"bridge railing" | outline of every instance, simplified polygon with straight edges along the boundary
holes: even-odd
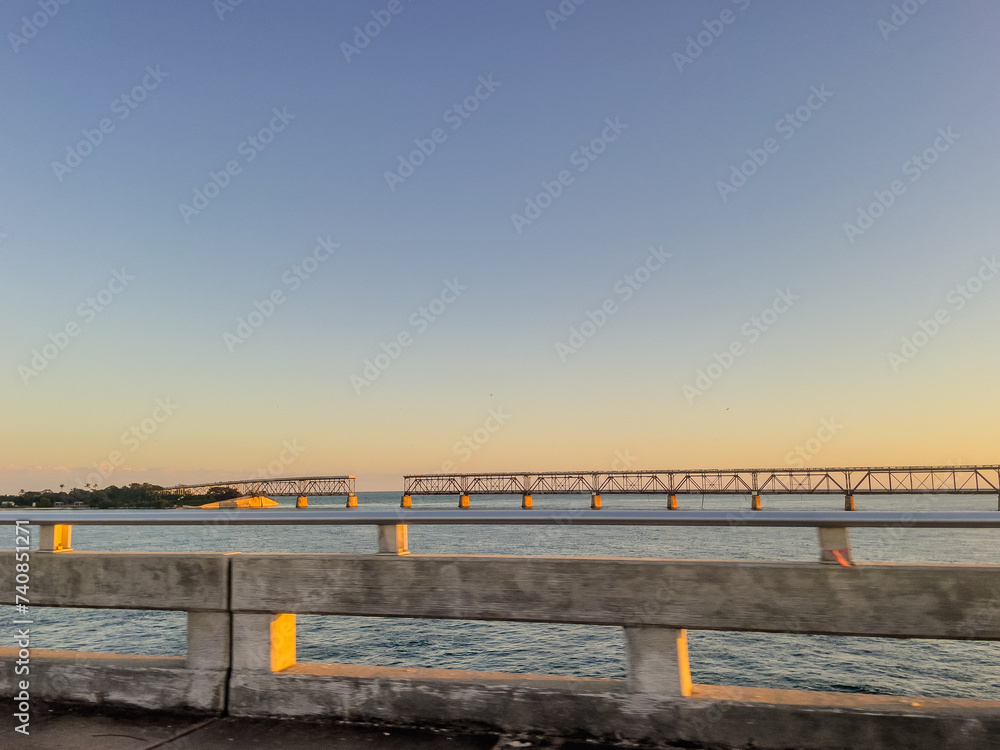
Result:
[[[152,709],[181,709],[215,713],[224,710],[227,671],[229,667],[229,557],[215,553],[109,553],[32,554],[28,565],[30,584],[26,598],[31,607],[48,607],[186,611],[188,626],[188,645],[186,657],[134,656],[113,653],[113,634],[109,634],[109,653],[68,652],[41,649],[37,634],[31,640],[30,658],[18,648],[0,648],[0,662],[9,667],[0,676],[0,695],[14,697],[19,680],[29,680],[32,699],[41,700],[120,704]],[[15,552],[4,551],[0,553],[0,604],[16,604]],[[23,623],[15,626],[33,632],[37,629],[30,607],[27,612],[10,619]],[[18,657],[29,668],[18,678],[13,667]]]
[[[420,511],[370,512],[266,509],[223,511],[45,511],[0,513],[0,524],[22,521],[43,529],[65,525],[368,525],[377,527],[378,554],[257,554],[40,551],[30,556],[32,605],[187,611],[188,649],[186,658],[133,657],[111,654],[36,652],[32,658],[33,696],[41,699],[260,716],[303,716],[400,723],[464,724],[510,731],[536,731],[737,746],[782,747],[828,746],[832,739],[784,736],[789,726],[824,726],[824,718],[845,733],[843,699],[827,694],[810,698],[691,684],[687,629],[903,638],[1000,640],[1000,565],[856,564],[850,558],[847,528],[999,529],[1000,513],[819,513]],[[623,628],[627,671],[626,680],[298,663],[295,615],[390,617],[603,625]],[[822,562],[516,556],[408,555],[407,526],[440,524],[762,527],[816,527]],[[882,703],[857,705],[851,730],[859,737],[892,737],[909,747],[929,747],[952,721],[964,738],[990,737],[1000,726],[996,704],[920,699],[922,718],[938,722],[931,733],[921,721],[900,724],[900,716],[915,714],[909,699],[886,699]],[[0,552],[0,603],[13,604],[16,580],[14,552]],[[13,668],[0,670],[0,695],[17,693]],[[746,712],[780,702],[793,719]],[[14,663],[16,649],[0,650],[0,662]]]
[[[749,511],[619,511],[555,510],[524,512],[515,510],[455,511],[397,509],[388,511],[267,508],[263,509],[191,510],[9,510],[0,512],[0,525],[24,524],[39,526],[38,551],[55,552],[72,551],[72,526],[191,526],[268,525],[293,526],[331,525],[336,526],[375,526],[378,530],[379,552],[399,553],[405,551],[408,525],[451,525],[574,526],[681,526],[766,528],[785,527],[816,528],[820,537],[839,537],[843,543],[838,549],[847,549],[848,528],[949,528],[953,529],[1000,528],[1000,514],[992,512],[884,512],[772,511],[765,513]]]

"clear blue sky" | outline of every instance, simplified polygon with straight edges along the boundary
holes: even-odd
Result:
[[[562,21],[553,2],[266,2],[72,2],[62,5],[13,0],[1,8],[0,334],[2,338],[0,491],[75,482],[119,452],[106,482],[224,479],[275,464],[286,440],[304,447],[281,473],[357,473],[365,489],[392,488],[403,471],[480,470],[607,467],[624,454],[638,467],[996,462],[999,281],[980,258],[996,254],[1000,121],[995,34],[1000,8],[984,0],[903,4],[916,12],[894,28],[891,2],[584,2]],[[237,325],[276,290],[281,301],[242,342]],[[847,227],[879,192],[888,207],[860,234]],[[212,179],[226,184],[197,214],[184,209]],[[545,184],[557,195],[535,214],[524,214]],[[599,328],[588,322],[609,298],[614,309]],[[402,334],[399,357],[374,359]],[[976,293],[955,291],[980,272]],[[456,448],[480,428],[474,451]],[[355,39],[367,22],[378,36]]]

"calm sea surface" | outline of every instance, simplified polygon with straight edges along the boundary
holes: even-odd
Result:
[[[1000,644],[988,643],[688,631],[692,676],[697,683],[911,695],[1000,699]],[[525,672],[620,678],[625,677],[624,639],[620,628],[457,621],[298,616],[298,653],[300,661]],[[784,560],[815,560],[818,552],[814,529],[784,529],[585,527],[409,527],[410,552]],[[77,527],[73,531],[75,550],[142,551],[335,552],[372,553],[376,547],[374,527]],[[142,654],[183,655],[187,638],[184,613],[35,608],[33,647]],[[1000,563],[997,531],[964,530],[852,529],[852,549],[856,561]],[[917,496],[876,499],[858,496],[858,510],[996,510],[997,497],[937,498]],[[764,496],[765,510],[840,510],[843,500],[838,496],[787,499]],[[682,509],[746,509],[748,498],[681,497]],[[664,497],[604,496],[605,509],[662,509]],[[534,496],[536,509],[588,508],[589,496]],[[359,493],[362,508],[398,508],[399,493]],[[520,496],[472,497],[473,509],[519,508]],[[456,497],[427,498],[414,496],[414,508],[455,508]],[[310,498],[310,507],[343,507],[343,498]],[[0,549],[13,548],[13,527],[0,527]],[[3,607],[4,633],[13,633],[13,607]]]

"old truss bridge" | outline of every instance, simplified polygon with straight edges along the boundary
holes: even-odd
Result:
[[[190,485],[179,485],[165,489],[167,491],[187,495],[205,495],[211,488],[232,488],[238,491],[241,496],[293,496],[300,497],[345,495],[349,497],[355,496],[355,476],[323,476],[288,478],[254,479],[214,482]]]
[[[601,496],[607,494],[658,494],[668,496],[668,508],[677,509],[677,495],[744,495],[752,497],[752,509],[761,509],[761,495],[844,495],[846,510],[854,510],[854,495],[945,494],[984,494],[997,496],[1000,510],[1000,466],[968,466],[934,467],[905,467],[794,469],[747,469],[543,472],[404,475],[403,507],[412,507],[412,495],[459,495],[459,507],[468,508],[470,495],[522,494],[522,507],[531,508],[534,494],[591,494],[593,508],[601,508]]]

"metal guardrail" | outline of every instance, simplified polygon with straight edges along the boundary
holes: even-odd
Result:
[[[463,510],[453,511],[418,511],[403,509],[391,511],[272,509],[106,511],[11,511],[0,513],[0,524],[36,525],[40,527],[38,552],[71,552],[72,526],[182,526],[309,525],[377,526],[378,554],[408,555],[408,525],[612,526],[648,526],[753,527],[759,528],[794,527],[817,528],[821,562],[852,566],[848,528],[949,528],[953,529],[1000,528],[1000,512],[820,512],[630,511],[561,510],[557,511]]]
[[[250,525],[502,525],[532,526],[549,525],[622,526],[667,526],[859,528],[863,527],[942,528],[1000,528],[1000,513],[993,511],[931,512],[803,511],[652,511],[532,510],[408,510],[376,511],[273,508],[269,509],[179,510],[8,510],[0,511],[0,526],[20,522],[32,525],[145,526]]]

